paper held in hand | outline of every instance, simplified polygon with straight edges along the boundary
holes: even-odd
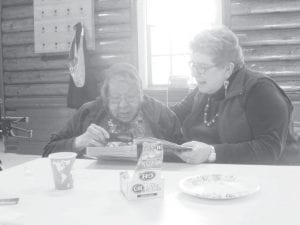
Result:
[[[137,146],[134,144],[130,145],[128,145],[112,147],[87,147],[87,156],[98,158],[107,159],[127,160],[133,161],[137,161]]]
[[[143,142],[143,150],[138,161],[136,168],[133,173],[126,171],[120,173],[120,187],[121,191],[128,200],[133,200],[145,198],[163,197],[164,184],[163,179],[161,175],[162,164],[163,160],[163,149],[161,143],[157,142]]]

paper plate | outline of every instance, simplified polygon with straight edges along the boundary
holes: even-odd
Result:
[[[232,175],[216,174],[210,174],[206,175],[200,175],[188,177],[180,181],[179,185],[181,190],[185,193],[191,195],[201,198],[208,199],[231,199],[243,197],[257,192],[260,188],[259,184],[253,180]]]

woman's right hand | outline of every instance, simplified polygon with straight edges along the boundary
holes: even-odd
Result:
[[[191,151],[186,151],[177,153],[177,154],[184,162],[192,164],[198,164],[202,163],[207,162],[211,152],[212,146],[202,142],[195,141],[192,141],[182,144],[183,147],[193,148],[192,149]]]
[[[90,124],[86,131],[81,135],[75,138],[74,143],[74,148],[80,150],[81,150],[87,147],[95,147],[104,146],[106,142],[109,137],[109,133],[103,128],[102,127],[92,123],[93,124]]]

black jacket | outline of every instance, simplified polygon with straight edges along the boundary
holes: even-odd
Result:
[[[174,106],[173,110],[182,122],[184,136],[186,141],[195,140],[211,144],[215,147],[218,163],[254,163],[261,164],[277,163],[286,147],[286,140],[289,133],[290,122],[292,110],[292,105],[289,99],[276,83],[269,78],[245,68],[241,68],[232,75],[227,95],[223,94],[223,98],[219,101],[216,107],[216,112],[219,116],[210,137],[207,138],[208,129],[213,129],[206,127],[203,123],[203,118],[198,114],[203,114],[205,106],[207,102],[208,96],[200,93],[197,88],[180,103]]]
[[[74,138],[84,133],[90,124],[93,123],[99,125],[104,118],[107,113],[103,104],[103,102],[100,98],[94,101],[86,103],[82,106],[79,109],[74,115],[67,123],[65,127],[57,133],[52,135],[50,141],[44,148],[43,157],[47,157],[50,153],[64,151],[74,151],[73,147],[72,149]],[[182,136],[180,128],[180,123],[178,119],[174,113],[161,103],[150,97],[144,96],[142,104],[141,109],[145,118],[149,123],[152,132],[155,138],[164,139],[173,142],[178,143],[182,143]]]

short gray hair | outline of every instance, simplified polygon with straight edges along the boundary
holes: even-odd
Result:
[[[134,82],[132,83],[137,86],[140,92],[140,93],[142,97],[142,82],[140,77],[139,77],[137,69],[131,64],[127,63],[116,63],[104,71],[104,74],[105,78],[101,88],[101,92],[100,93],[101,97],[106,104],[108,100],[109,86],[111,80],[117,78],[122,78],[128,81]]]
[[[205,30],[204,30],[195,36],[190,45],[192,52],[197,53],[206,54],[212,58],[215,64],[220,65],[225,64],[230,62],[234,63],[236,69],[242,67],[244,64],[244,57],[242,49],[240,45],[237,37],[231,30],[224,26],[214,28]]]

